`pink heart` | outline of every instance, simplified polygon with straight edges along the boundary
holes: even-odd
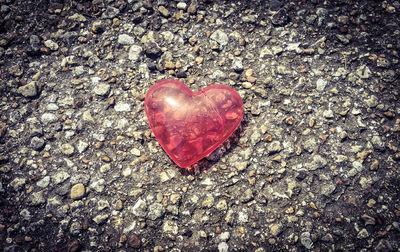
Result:
[[[158,82],[151,87],[148,92],[145,99],[145,111],[151,128],[156,138],[162,147],[176,164],[182,168],[185,168],[195,163],[212,152],[220,145],[236,130],[243,118],[243,103],[239,94],[231,87],[224,85],[212,85],[194,93],[185,85],[177,80],[167,79]]]

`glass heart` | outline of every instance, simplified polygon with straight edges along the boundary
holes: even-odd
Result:
[[[156,138],[162,147],[176,164],[182,168],[185,168],[195,163],[208,155],[221,145],[236,129],[242,120],[243,116],[243,103],[239,94],[231,87],[224,85],[211,85],[197,92],[193,92],[184,84],[175,80],[167,79],[158,82],[151,87],[148,92],[145,99],[145,110],[149,124]]]

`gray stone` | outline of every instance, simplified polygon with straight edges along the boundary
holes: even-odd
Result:
[[[301,232],[300,238],[301,244],[307,249],[312,249],[313,247],[313,243],[311,239],[311,234],[308,232],[303,232],[302,234]]]
[[[181,10],[186,10],[187,8],[187,4],[184,2],[180,2],[177,4],[177,8]]]
[[[93,219],[94,222],[99,225],[104,223],[109,217],[109,214],[100,214],[96,216]]]
[[[369,237],[369,233],[368,233],[367,229],[363,228],[362,231],[361,229],[357,235],[357,238],[360,239],[364,239]]]
[[[244,193],[241,194],[239,198],[242,203],[246,203],[252,200],[254,197],[252,190],[249,188],[245,190]]]
[[[374,148],[375,149],[379,151],[384,151],[385,149],[385,143],[380,136],[376,135],[375,135],[371,138],[371,142]]]
[[[36,184],[38,187],[45,188],[50,184],[51,177],[49,176],[45,176],[45,177],[38,181]]]
[[[33,52],[38,52],[40,50],[41,42],[40,38],[36,35],[31,35],[29,39],[29,43],[30,47],[31,48]]]
[[[59,184],[65,181],[69,178],[70,178],[70,174],[64,171],[61,171],[57,173],[53,176],[52,175],[52,180],[53,180],[55,185]]]
[[[314,137],[310,138],[305,141],[304,141],[303,145],[304,149],[305,150],[310,153],[311,153],[316,149],[317,143]]]
[[[154,203],[150,205],[148,209],[148,213],[147,217],[151,220],[155,220],[163,216],[165,212],[165,209],[162,204],[158,203]]]
[[[373,108],[377,106],[379,101],[377,97],[374,95],[372,95],[367,99],[363,101],[367,104],[368,107]]]
[[[312,171],[315,170],[324,168],[327,164],[327,160],[318,154],[313,156],[313,159],[311,163],[306,164],[307,167],[308,165],[308,169]]]
[[[168,233],[174,234],[174,235],[178,234],[178,226],[176,222],[170,220],[166,220],[163,224],[163,232]]]
[[[105,181],[104,179],[100,179],[95,181],[90,185],[90,188],[94,190],[99,193],[103,192],[105,187]]]
[[[104,210],[105,209],[110,207],[110,205],[108,201],[104,199],[100,199],[97,203],[97,210],[100,211]]]
[[[28,209],[24,208],[26,209],[24,209],[20,211],[20,216],[25,220],[30,221],[32,216],[31,215],[31,214]]]
[[[111,6],[108,6],[105,12],[104,12],[102,17],[105,18],[112,19],[117,16],[120,12],[119,9],[116,8]]]
[[[220,242],[218,245],[218,252],[227,252],[229,251],[229,247],[227,243],[225,242]]]
[[[29,201],[30,205],[35,206],[37,206],[46,202],[46,201],[43,194],[45,193],[43,191],[39,191],[37,192],[31,193],[29,197]]]
[[[307,19],[305,20],[307,24],[311,24],[310,25],[314,23],[317,18],[317,15],[311,14],[313,15],[309,15],[305,18]]]
[[[281,151],[281,145],[279,141],[274,141],[268,144],[268,146],[267,151],[268,149],[268,154],[272,155],[273,154]]]
[[[38,88],[37,83],[36,81],[32,81],[25,85],[18,88],[18,93],[25,97],[34,97],[38,95]]]
[[[109,93],[110,89],[111,86],[109,84],[105,83],[100,83],[96,85],[93,89],[93,91],[96,95],[101,96],[105,96]]]
[[[369,78],[372,72],[371,71],[367,65],[361,65],[358,69],[357,67],[356,73],[361,79],[365,79]]]
[[[57,43],[51,40],[46,40],[44,44],[45,44],[46,48],[47,47],[53,51],[54,51],[58,50],[59,46]]]
[[[323,116],[327,119],[332,119],[334,118],[334,114],[332,110],[330,109],[329,110],[325,110],[323,113]]]
[[[321,185],[321,194],[325,196],[329,196],[334,192],[336,188],[336,184],[332,182],[328,182]]]
[[[134,37],[131,36],[127,34],[120,34],[118,37],[118,43],[124,45],[133,45],[134,43]]]
[[[24,186],[26,182],[26,179],[24,178],[20,178],[18,177],[16,178],[10,182],[9,186],[11,186],[15,191],[19,191]]]
[[[219,29],[220,30],[217,30],[211,34],[210,39],[216,42],[221,46],[224,46],[228,44],[229,40],[228,35],[223,31]]]
[[[389,68],[391,64],[390,63],[388,59],[381,57],[379,57],[376,62],[377,66],[380,67],[385,68]]]
[[[61,148],[61,152],[66,155],[68,156],[72,156],[74,152],[74,148],[71,144],[65,143],[67,144],[62,144],[60,150]]]
[[[70,233],[73,235],[79,235],[82,229],[82,226],[80,222],[75,221],[75,222],[72,223],[70,227]]]
[[[147,205],[145,201],[139,198],[135,204],[132,208],[131,211],[135,216],[140,217],[146,217],[147,213]]]
[[[40,121],[45,125],[56,122],[57,120],[58,122],[58,119],[56,115],[52,113],[45,113],[41,115],[40,120]]]
[[[232,64],[232,68],[234,71],[239,73],[243,71],[244,69],[242,61],[240,58],[235,57],[233,60]]]
[[[317,91],[321,92],[324,91],[324,90],[328,83],[328,81],[324,79],[318,79],[316,83],[316,87]]]
[[[45,144],[45,141],[41,138],[34,136],[31,140],[31,146],[34,150],[38,151],[42,150]]]
[[[128,55],[128,59],[134,62],[140,61],[139,60],[143,53],[142,47],[138,45],[132,45],[129,50]]]
[[[170,15],[169,11],[163,6],[159,6],[158,8],[159,12],[163,15],[161,16],[167,17],[171,16]]]
[[[83,141],[79,140],[76,144],[76,147],[79,153],[81,153],[85,152],[88,148],[89,144]]]
[[[218,237],[220,241],[228,241],[230,237],[230,233],[226,231],[227,232],[222,232],[221,235],[220,233]]]
[[[117,102],[117,103],[114,107],[115,111],[118,112],[130,112],[131,110],[131,105],[127,103],[121,102]]]
[[[345,45],[349,44],[350,42],[350,40],[345,36],[341,34],[337,34],[335,35],[339,41]]]

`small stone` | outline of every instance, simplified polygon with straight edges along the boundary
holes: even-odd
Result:
[[[227,243],[225,242],[220,242],[218,245],[218,252],[227,252],[229,251],[229,247]]]
[[[308,169],[312,171],[315,170],[324,168],[327,164],[327,160],[320,155],[319,156],[318,154],[313,156],[313,159],[311,163],[307,164],[308,165]]]
[[[333,119],[334,117],[333,111],[329,109],[330,110],[326,110],[323,112],[323,116],[327,119]]]
[[[38,181],[36,184],[38,187],[45,188],[49,185],[51,179],[50,176],[45,176],[45,177]]]
[[[118,43],[122,45],[133,45],[134,43],[134,38],[131,36],[127,34],[120,34],[118,37]]]
[[[145,217],[147,214],[147,205],[145,201],[139,198],[133,207],[132,207],[131,211],[135,216],[140,217]]]
[[[238,171],[242,171],[246,169],[248,165],[248,162],[246,161],[242,161],[244,162],[236,162],[235,161],[234,166]]]
[[[131,105],[127,103],[120,102],[116,102],[118,103],[114,106],[115,111],[118,112],[130,112],[131,110]]]
[[[196,14],[197,10],[197,9],[196,5],[192,4],[190,5],[189,6],[187,10],[188,13],[192,15]]]
[[[180,2],[177,4],[177,8],[181,10],[186,10],[187,8],[187,4],[184,2]]]
[[[81,183],[72,186],[70,193],[70,198],[74,200],[80,199],[84,196],[85,192],[85,186]]]
[[[242,61],[240,58],[234,58],[232,64],[232,68],[234,71],[239,73],[243,71],[244,69]]]
[[[311,234],[308,232],[303,232],[302,234],[301,232],[300,238],[301,244],[307,249],[312,249],[313,247],[313,243],[311,239]]]
[[[361,79],[365,79],[369,78],[372,72],[371,71],[367,65],[361,65],[358,69],[357,67],[356,73]]]
[[[165,17],[169,17],[170,13],[169,13],[168,9],[167,9],[163,6],[159,6],[158,10],[161,14],[161,15]]]
[[[76,147],[78,151],[80,154],[84,152],[88,149],[89,145],[89,144],[81,140],[80,139],[76,145]]]
[[[371,138],[371,142],[374,148],[375,149],[379,151],[384,151],[385,149],[385,143],[380,136],[376,135]]]
[[[95,190],[96,192],[100,193],[104,191],[105,185],[105,181],[104,179],[100,179],[96,181],[94,181],[91,185],[90,183],[90,188]]]
[[[106,10],[103,14],[103,18],[112,19],[116,17],[120,12],[119,9],[116,8],[111,6],[108,6]]]
[[[66,143],[68,144],[62,144],[61,148],[61,152],[66,155],[69,156],[71,156],[74,152],[74,147],[70,144]]]
[[[147,217],[151,220],[153,220],[153,221],[163,216],[165,212],[165,209],[162,204],[158,203],[154,203],[150,205],[148,209],[148,213]]]
[[[103,83],[99,83],[101,84],[97,84],[93,89],[93,91],[96,95],[100,96],[104,96],[108,94],[110,90],[111,86],[109,84]]]
[[[267,150],[268,148],[268,154],[271,155],[281,151],[281,145],[279,141],[274,141],[269,144]]]
[[[325,88],[328,83],[327,80],[323,79],[318,79],[316,83],[316,87],[317,91],[321,92],[324,91]]]
[[[41,138],[34,136],[31,140],[31,146],[34,150],[38,151],[42,150],[45,144],[45,141]]]
[[[57,120],[58,122],[58,119],[56,115],[52,113],[45,113],[43,114],[42,114],[40,118],[41,122],[45,125],[56,122]]]
[[[272,224],[270,227],[270,231],[271,235],[276,236],[278,236],[282,231],[282,225],[280,224],[274,223],[276,224]]]
[[[203,200],[202,205],[202,207],[205,208],[211,208],[214,204],[214,197],[210,196],[208,196]]]
[[[369,237],[369,235],[368,231],[364,228],[357,234],[357,238],[360,239],[364,239],[368,237]]]
[[[176,222],[170,220],[166,220],[163,224],[163,232],[167,233],[171,233],[175,235],[178,234],[178,226]]]
[[[41,205],[42,204],[46,202],[46,198],[45,200],[43,193],[44,195],[43,191],[37,191],[39,192],[35,192],[30,195],[29,198],[30,205],[35,206]]]
[[[140,61],[139,60],[142,55],[142,51],[143,53],[142,47],[138,45],[132,45],[129,50],[128,55],[128,59],[134,62]]]
[[[210,39],[217,42],[219,45],[224,46],[228,44],[229,40],[228,35],[223,31],[219,29],[220,30],[217,30],[211,34]]]
[[[130,235],[128,240],[128,244],[131,248],[138,249],[139,249],[141,245],[141,241],[140,240],[136,234],[131,234],[133,235]]]
[[[216,205],[215,206],[216,209],[220,211],[226,211],[228,207],[227,208],[227,203],[225,199],[221,199],[223,200],[218,201]]]
[[[44,45],[53,51],[59,50],[58,49],[59,47],[57,43],[51,40],[46,40],[44,44],[46,44]]]
[[[15,179],[11,181],[9,185],[16,191],[20,191],[18,190],[22,189],[26,182],[26,179],[24,178],[17,178],[19,177],[15,178]]]
[[[23,96],[28,98],[30,97],[34,97],[38,95],[38,88],[37,83],[36,81],[32,81],[25,85],[18,88],[18,93],[19,93]]]
[[[377,170],[379,167],[379,161],[375,159],[376,160],[373,160],[370,166],[370,170]]]
[[[100,214],[96,216],[92,219],[97,225],[103,224],[109,217],[109,214]]]

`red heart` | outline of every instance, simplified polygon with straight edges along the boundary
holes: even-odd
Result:
[[[163,148],[176,164],[182,168],[188,167],[206,156],[212,152],[228,138],[236,129],[240,123],[243,117],[243,103],[239,94],[231,87],[224,85],[212,85],[194,93],[184,84],[176,80],[166,79],[158,82],[151,87],[146,96],[145,101],[145,111],[151,128],[157,140]]]

